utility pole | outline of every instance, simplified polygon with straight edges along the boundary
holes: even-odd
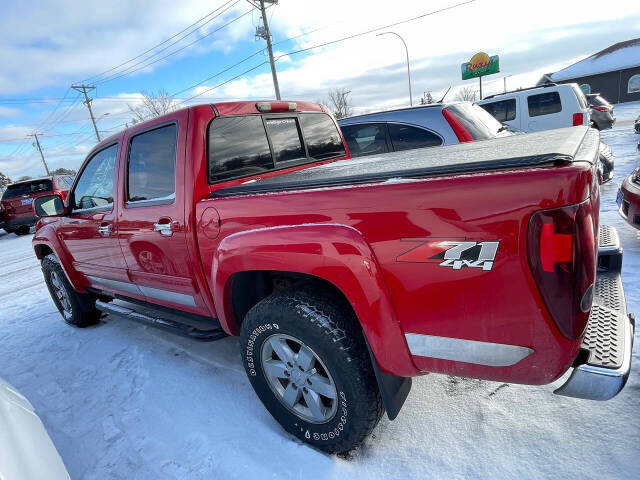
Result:
[[[97,140],[99,143],[101,140],[99,134],[94,116],[92,111],[91,104],[92,99],[89,98],[87,94],[87,89],[90,90],[95,89],[95,86],[89,86],[82,84],[84,85],[72,85],[71,88],[75,90],[83,93],[85,98],[85,102],[82,102],[87,105],[89,112],[91,120],[93,124],[94,129]]]
[[[35,131],[32,135],[28,135],[34,137],[35,141],[32,145],[36,146],[40,154],[42,161],[44,165],[47,176],[51,175],[44,157],[43,152],[41,148],[37,134]]]
[[[277,100],[281,100],[276,68],[272,48],[271,38],[267,18],[265,11],[265,3],[277,4],[277,0],[259,0],[259,6],[255,4],[250,0],[248,1],[255,7],[260,9],[263,22],[263,27],[256,28],[256,37],[262,38],[266,40],[274,87]]]

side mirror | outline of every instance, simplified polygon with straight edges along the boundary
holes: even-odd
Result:
[[[33,208],[36,216],[41,217],[55,217],[64,215],[66,212],[62,199],[59,195],[47,195],[35,199],[33,203]]]

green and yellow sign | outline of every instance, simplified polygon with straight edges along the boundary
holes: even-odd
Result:
[[[485,52],[479,52],[472,57],[470,61],[462,64],[461,66],[462,76],[462,80],[465,80],[480,77],[487,75],[494,74],[499,72],[499,57],[496,55],[490,57]]]

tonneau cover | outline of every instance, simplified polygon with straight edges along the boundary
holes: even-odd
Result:
[[[210,196],[217,197],[337,186],[344,185],[380,182],[397,178],[416,178],[429,176],[537,166],[578,161],[594,162],[599,142],[598,131],[586,127],[571,127],[561,129],[518,135],[441,147],[433,147],[389,153],[339,161],[263,179],[254,180],[238,185],[214,191]]]

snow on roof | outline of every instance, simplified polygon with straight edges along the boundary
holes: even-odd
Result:
[[[550,75],[551,81],[563,81],[579,77],[598,74],[633,67],[640,66],[640,38],[617,43],[586,58]]]

